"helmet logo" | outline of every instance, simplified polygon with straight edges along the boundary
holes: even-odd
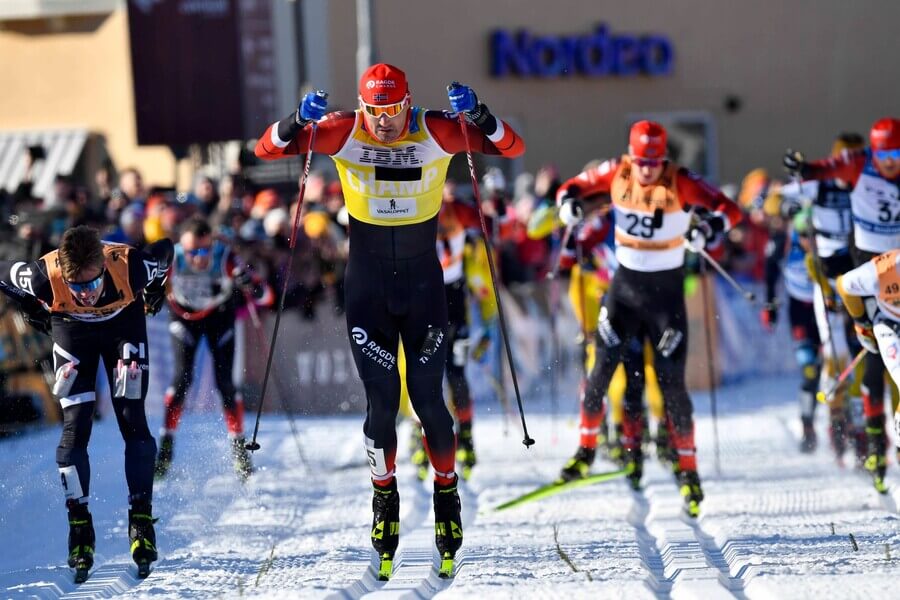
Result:
[[[377,80],[368,80],[366,84],[367,89],[373,89],[376,87],[393,89],[397,87],[395,80],[391,79],[381,79]]]

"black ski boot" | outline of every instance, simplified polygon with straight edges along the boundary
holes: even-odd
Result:
[[[372,544],[379,556],[380,562],[378,573],[378,580],[387,581],[392,573],[392,559],[399,543],[400,520],[399,515],[399,496],[395,478],[388,487],[374,486],[373,501],[373,520],[371,536]]]
[[[689,517],[695,518],[699,516],[700,504],[704,498],[698,474],[695,470],[680,470],[677,475],[680,488],[680,492],[685,502],[685,510]]]
[[[232,454],[234,465],[234,469],[242,483],[246,481],[254,471],[249,452],[246,447],[245,439],[242,437],[237,437],[232,440]]]
[[[457,444],[456,460],[461,465],[463,479],[468,480],[471,476],[472,469],[477,462],[474,447],[471,422],[467,423],[460,423]]]
[[[887,461],[886,455],[887,441],[884,429],[884,416],[867,418],[866,427],[868,454],[865,463],[865,468],[872,474],[874,488],[881,494],[886,494],[888,490],[885,480]]]
[[[172,463],[173,455],[174,438],[172,434],[166,433],[161,436],[159,446],[157,458],[155,466],[155,478],[160,479],[166,475]]]
[[[641,445],[637,445],[633,447],[627,446],[624,449],[624,467],[626,472],[626,476],[632,489],[639,490],[642,476],[643,458],[643,451]]]
[[[150,563],[158,559],[154,526],[155,520],[152,516],[152,508],[150,504],[145,502],[135,502],[128,512],[129,522],[128,534],[131,543],[130,547],[131,555],[138,568],[138,577],[144,579],[150,574]]]
[[[448,578],[453,575],[455,556],[463,541],[463,533],[461,517],[461,504],[457,489],[458,477],[452,483],[444,485],[434,482],[435,539],[436,545],[441,558],[439,577]]]
[[[817,439],[812,417],[805,417],[801,417],[803,431],[799,449],[801,453],[808,454],[814,452],[817,446]]]
[[[67,502],[69,527],[68,544],[69,553],[68,558],[68,565],[75,570],[74,583],[83,583],[87,578],[94,561],[95,535],[91,515],[86,504],[82,504],[75,501]]]
[[[569,459],[561,471],[558,481],[562,482],[566,482],[586,477],[595,458],[596,450],[591,448],[580,446],[573,457]]]

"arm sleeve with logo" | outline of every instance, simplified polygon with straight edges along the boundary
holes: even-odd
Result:
[[[515,158],[522,155],[525,151],[525,142],[512,127],[500,119],[496,119],[496,128],[489,134],[473,124],[466,122],[466,128],[471,151],[483,154]],[[465,138],[459,124],[456,114],[438,111],[427,111],[425,119],[426,123],[434,138],[443,150],[451,154],[466,152]]]
[[[576,176],[569,179],[562,184],[558,190],[556,198],[558,205],[564,197],[573,197],[584,199],[603,194],[609,194],[618,166],[618,160],[608,160],[593,168],[585,171]]]
[[[136,295],[141,289],[156,287],[161,288],[165,282],[174,251],[174,246],[170,240],[163,239],[147,246],[145,250],[129,249],[129,280],[132,290]]]
[[[877,296],[878,292],[878,276],[876,266],[873,261],[869,261],[838,277],[836,285],[839,293],[849,314],[855,319],[862,318],[865,314],[865,307],[862,297]]]
[[[46,273],[43,261],[28,262],[20,261],[0,261],[0,281],[16,289],[24,292],[48,304],[52,303],[53,295],[49,280]]]
[[[290,155],[304,154],[307,150],[312,129],[311,123],[302,128],[295,122],[293,113],[280,121],[270,125],[256,143],[255,154],[259,158],[271,160]],[[356,116],[354,112],[336,112],[327,114],[317,125],[317,131],[313,152],[329,155],[337,154],[353,130]]]

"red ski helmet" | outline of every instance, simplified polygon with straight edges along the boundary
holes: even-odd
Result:
[[[887,150],[900,149],[900,119],[894,118],[882,118],[873,125],[870,131],[870,145],[873,150]]]
[[[634,124],[630,130],[629,141],[629,152],[632,156],[644,158],[657,159],[661,159],[666,155],[667,141],[667,134],[665,128],[660,124],[656,122],[646,120],[642,120]]]
[[[365,104],[376,105],[385,105],[403,102],[409,92],[406,76],[402,70],[392,65],[384,63],[378,63],[368,68],[363,74],[359,83],[359,94]]]

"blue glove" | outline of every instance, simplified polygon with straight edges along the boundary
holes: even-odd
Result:
[[[467,113],[475,110],[478,106],[478,100],[476,95],[472,89],[467,86],[454,81],[447,88],[448,96],[452,110],[458,113]]]
[[[304,125],[309,122],[319,120],[325,115],[328,102],[328,93],[322,90],[307,93],[303,98],[298,108],[296,119],[299,124]]]

